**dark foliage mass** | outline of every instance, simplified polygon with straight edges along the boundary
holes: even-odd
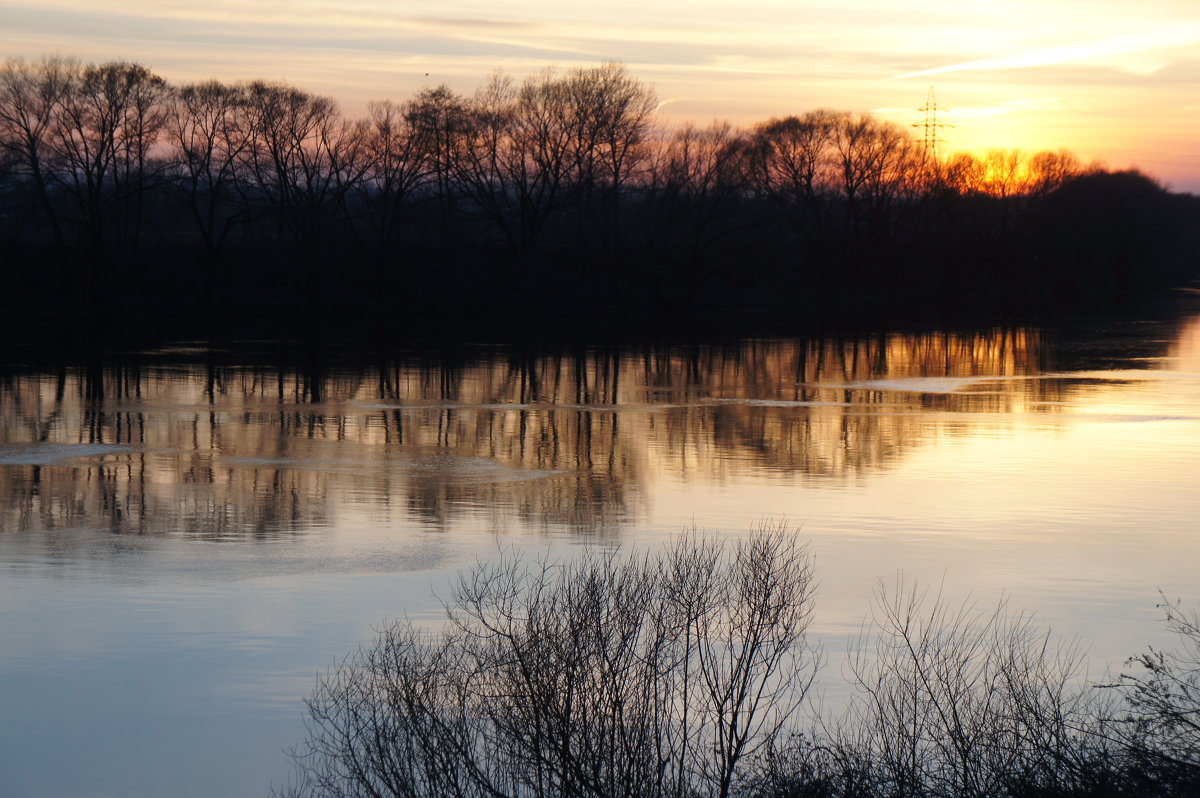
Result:
[[[1086,684],[1081,654],[1002,602],[994,610],[951,606],[939,596],[902,586],[878,591],[872,621],[852,648],[846,672],[854,690],[846,710],[833,720],[805,711],[819,656],[809,633],[815,587],[810,555],[787,529],[761,530],[728,546],[690,535],[655,555],[589,554],[568,564],[526,563],[514,558],[475,568],[461,579],[447,605],[447,621],[439,634],[396,623],[324,676],[310,702],[309,740],[294,753],[298,769],[286,796],[449,796],[837,798],[1026,798],[1197,795],[1200,780],[1200,625],[1177,605],[1165,604],[1168,625],[1184,645],[1179,651],[1151,651],[1128,661],[1129,671],[1107,686]]]
[[[375,102],[364,119],[345,119],[331,100],[273,82],[171,84],[141,65],[119,61],[92,66],[58,57],[0,65],[0,264],[5,280],[4,311],[30,316],[119,310],[147,315],[187,312],[465,312],[497,315],[547,307],[620,312],[634,316],[703,309],[808,312],[909,301],[936,307],[959,302],[1021,305],[1072,302],[1191,278],[1199,258],[1200,199],[1170,193],[1142,174],[1083,167],[1070,153],[997,151],[981,157],[932,158],[907,131],[864,114],[816,111],[738,129],[722,123],[665,130],[654,121],[655,93],[617,64],[539,73],[519,82],[496,74],[470,97],[439,85],[401,103]]]

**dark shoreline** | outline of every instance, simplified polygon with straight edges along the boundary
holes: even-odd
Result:
[[[456,359],[499,348],[517,353],[564,352],[595,348],[619,350],[651,345],[683,346],[730,345],[752,339],[857,338],[899,333],[946,332],[983,332],[1007,328],[1033,328],[1059,339],[1084,340],[1090,330],[1127,326],[1141,336],[1147,324],[1163,326],[1165,338],[1181,318],[1200,312],[1200,290],[1190,286],[1167,290],[1151,290],[1110,297],[1069,312],[1055,305],[1016,310],[988,304],[936,309],[847,301],[843,307],[831,302],[821,313],[805,314],[763,309],[707,309],[656,317],[633,317],[617,309],[589,308],[585,313],[550,307],[518,313],[473,309],[397,314],[329,311],[317,317],[276,308],[273,313],[235,314],[97,312],[92,314],[6,315],[0,319],[0,368],[90,362],[157,360],[306,364],[347,364],[414,355]],[[1080,349],[1079,360],[1085,362],[1105,354]]]

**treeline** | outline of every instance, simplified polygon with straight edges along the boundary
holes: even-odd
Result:
[[[0,253],[6,311],[27,314],[102,308],[152,312],[269,310],[314,312],[370,306],[384,312],[623,308],[633,313],[690,308],[816,310],[846,299],[862,302],[1052,301],[1181,281],[1194,275],[1200,246],[1200,199],[1170,193],[1142,174],[1085,167],[1071,153],[1002,151],[935,161],[907,130],[865,114],[815,111],[739,129],[724,123],[667,130],[655,122],[655,92],[617,64],[538,73],[518,82],[497,72],[470,97],[439,85],[404,101],[371,103],[366,119],[346,119],[332,100],[273,82],[171,84],[142,65],[120,61],[94,65],[56,56],[36,61],[8,60],[0,70]]]
[[[324,798],[359,796],[491,798],[1088,798],[1195,796],[1200,788],[1200,617],[1165,603],[1166,621],[1183,648],[1137,655],[1106,685],[1087,684],[1083,658],[1071,645],[1057,642],[1025,612],[952,605],[938,596],[902,585],[880,591],[844,669],[852,691],[843,713],[804,718],[821,656],[811,631],[815,577],[810,554],[786,529],[759,531],[726,544],[689,535],[656,554],[585,553],[566,563],[524,562],[513,556],[469,570],[453,588],[439,633],[398,622],[324,674],[309,701],[308,740],[293,752],[298,770],[285,796]]]

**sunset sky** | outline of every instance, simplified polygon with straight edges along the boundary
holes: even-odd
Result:
[[[1067,148],[1118,169],[1136,165],[1178,190],[1200,192],[1200,0],[913,0],[744,0],[740,2],[616,0],[570,3],[464,0],[254,0],[190,2],[175,0],[42,0],[24,3],[0,2],[0,55],[33,57],[54,52],[95,61],[119,58],[140,61],[172,80],[269,78],[283,80],[338,98],[347,114],[359,115],[369,99],[405,99],[423,86],[444,83],[468,93],[496,68],[518,77],[552,64],[564,68],[616,59],[657,89],[664,122],[727,120],[742,124],[818,108],[869,110],[903,125],[917,122],[930,85],[935,87],[948,151],[1014,147],[1030,150]]]

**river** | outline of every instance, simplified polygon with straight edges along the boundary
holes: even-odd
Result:
[[[506,550],[566,558],[581,547],[656,547],[688,527],[733,537],[764,523],[790,523],[812,547],[819,584],[813,635],[824,648],[823,690],[837,704],[845,649],[869,612],[872,592],[901,578],[988,605],[1003,598],[1087,649],[1093,679],[1150,644],[1170,644],[1159,620],[1160,591],[1195,607],[1200,585],[1200,317],[1194,311],[1043,327],[1022,325],[678,344],[544,346],[362,347],[190,342],[88,358],[10,356],[0,375],[0,792],[16,796],[262,796],[289,777],[287,747],[303,740],[303,701],[319,673],[362,643],[388,618],[435,622],[454,573]]]

